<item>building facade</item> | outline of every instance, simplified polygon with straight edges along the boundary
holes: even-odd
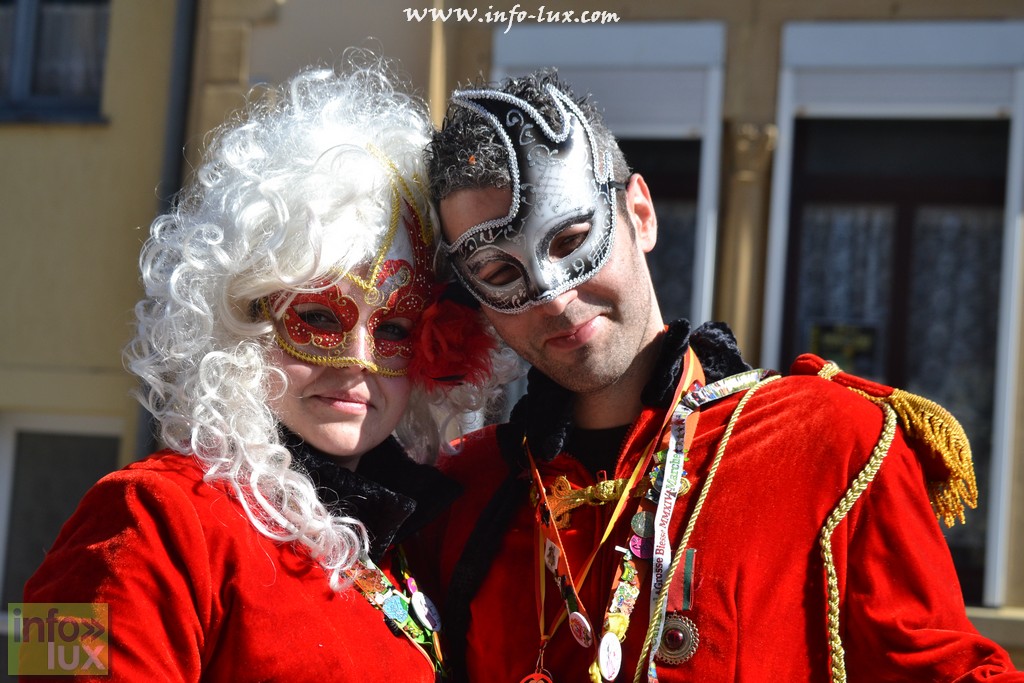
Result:
[[[978,510],[948,535],[974,622],[1024,662],[1024,432],[1024,366],[1024,6],[1017,0],[867,0],[857,3],[755,0],[559,2],[557,7],[498,1],[474,4],[380,0],[372,12],[331,0],[0,0],[0,230],[5,323],[0,329],[0,570],[4,604],[20,601],[20,587],[85,489],[102,474],[141,456],[153,445],[148,424],[130,395],[135,385],[119,361],[139,295],[137,257],[148,226],[193,167],[206,133],[239,107],[254,81],[279,81],[309,62],[331,63],[351,43],[397,56],[440,122],[449,90],[459,85],[550,66],[601,105],[631,164],[651,184],[661,228],[651,263],[666,316],[729,321],[746,355],[760,365],[784,369],[802,349],[833,358],[847,369],[934,398],[961,419],[972,441],[982,499]]]

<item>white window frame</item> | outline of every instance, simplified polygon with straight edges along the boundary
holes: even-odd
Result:
[[[496,81],[509,75],[520,75],[541,67],[556,66],[578,94],[591,93],[600,107],[616,100],[615,78],[656,83],[661,90],[651,92],[619,118],[606,117],[606,121],[615,136],[702,140],[697,208],[691,322],[695,325],[711,319],[716,258],[724,64],[726,32],[723,22],[702,21],[694,22],[630,22],[597,26],[515,26],[506,33],[504,27],[494,29],[492,76]],[[699,99],[687,114],[664,107],[665,89],[684,80],[694,84],[693,92],[682,91],[670,92],[670,96],[690,100]]]
[[[29,432],[49,434],[69,434],[112,437],[123,443],[125,431],[124,421],[117,418],[65,415],[51,415],[35,413],[0,413],[0,586],[3,585],[6,562],[7,544],[10,536],[9,529],[13,491],[14,469],[16,458],[17,435],[21,432]],[[0,606],[0,635],[6,634],[8,622],[7,603]]]
[[[784,26],[777,110],[778,140],[773,171],[761,359],[766,366],[777,367],[780,362],[794,128],[796,117],[893,118],[968,118],[1010,119],[1003,258],[995,376],[991,481],[986,483],[990,504],[986,551],[983,602],[992,608],[1005,604],[1009,566],[1010,498],[1015,433],[1017,358],[1021,337],[1022,283],[1024,279],[1024,95],[1024,22],[1016,21],[938,22],[794,22]]]

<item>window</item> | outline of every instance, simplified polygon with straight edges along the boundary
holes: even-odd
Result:
[[[1009,553],[1018,527],[1011,514],[1018,421],[1017,378],[1021,346],[1022,236],[1019,229],[1024,199],[1024,61],[1021,54],[1024,23],[1019,21],[937,22],[795,22],[784,27],[778,98],[778,143],[774,160],[761,362],[784,368],[784,356],[803,343],[839,356],[857,372],[878,377],[941,402],[957,416],[971,437],[983,509],[972,514],[968,526],[948,535],[969,601],[993,607],[1007,605],[1020,574]],[[967,385],[956,386],[963,366],[956,349],[977,340]],[[814,259],[842,246],[848,258],[823,269]],[[829,277],[828,287],[813,279],[812,269]],[[799,302],[786,299],[802,288],[790,278],[804,279]]]
[[[783,356],[790,359],[803,349],[836,361],[848,371],[934,399],[958,417],[970,440],[982,495],[969,525],[953,527],[946,533],[968,604],[983,602],[985,552],[994,409],[994,386],[1009,124],[998,120],[887,120],[798,119],[795,126],[788,280],[784,312]]]
[[[109,17],[109,0],[0,0],[0,120],[78,120],[98,117],[102,90]]]
[[[695,262],[701,150],[702,144],[699,139],[620,139],[620,146],[630,167],[643,176],[651,192],[658,219],[658,239],[655,249],[649,253],[647,259],[662,315],[667,322],[686,317],[695,326],[699,323],[693,309],[694,280],[686,275],[695,272]]]
[[[6,611],[9,602],[22,602],[22,586],[39,565],[63,524],[76,508],[82,496],[98,479],[117,468],[123,426],[119,420],[65,416],[58,418],[51,415],[0,414],[0,595],[0,653],[6,661],[8,617]],[[13,680],[4,678],[0,672],[0,681]]]

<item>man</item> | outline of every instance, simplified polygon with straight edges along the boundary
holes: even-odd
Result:
[[[976,495],[969,452],[958,424],[937,405],[849,376],[813,357],[803,357],[786,380],[746,366],[727,327],[710,323],[691,332],[685,320],[664,325],[644,256],[656,245],[657,221],[649,190],[640,174],[629,174],[623,154],[591,104],[577,99],[552,73],[540,73],[484,89],[455,92],[444,129],[436,134],[427,153],[432,186],[453,268],[500,336],[532,365],[527,392],[506,424],[477,431],[441,467],[466,487],[449,518],[441,547],[441,579],[447,591],[445,635],[455,676],[474,681],[921,681],[989,679],[1024,681],[1001,648],[980,636],[967,621],[958,582],[935,514],[952,521]]]

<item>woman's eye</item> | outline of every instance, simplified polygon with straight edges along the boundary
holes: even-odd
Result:
[[[411,321],[404,319],[394,319],[382,322],[375,328],[374,337],[379,340],[392,341],[401,341],[407,339],[410,334],[412,325]]]
[[[294,306],[295,313],[303,322],[309,326],[325,332],[344,332],[343,326],[334,312],[330,309],[324,306],[318,305],[306,305]]]
[[[554,259],[561,259],[570,255],[581,246],[590,234],[591,226],[589,223],[573,225],[567,228],[560,233],[553,239],[549,248],[549,256]]]
[[[485,264],[477,270],[474,274],[477,279],[492,286],[503,286],[513,283],[521,277],[520,270],[515,266],[507,262],[501,261],[492,261]]]

